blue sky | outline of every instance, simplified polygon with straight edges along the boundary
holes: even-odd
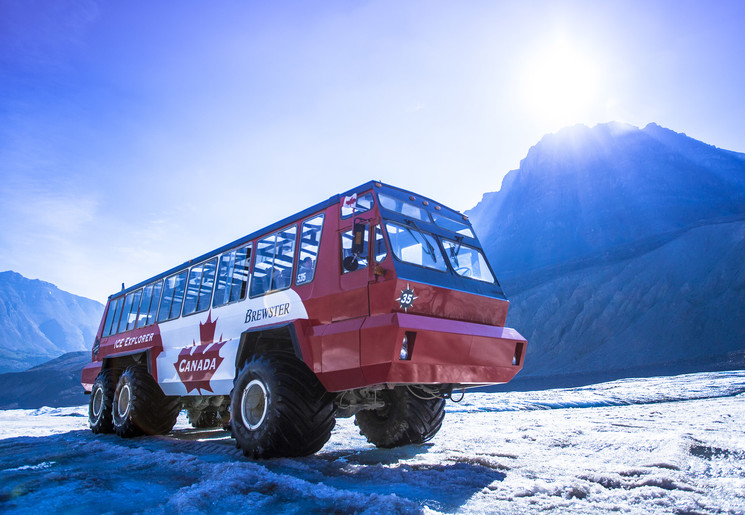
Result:
[[[745,30],[745,2],[628,1],[586,2],[415,1],[263,2],[129,2],[0,0],[0,218],[0,267],[54,283],[68,291],[102,301],[122,285],[139,281],[372,178],[417,191],[462,211],[474,207],[484,192],[498,190],[503,177],[544,134],[578,123],[593,124],[615,120],[643,126],[651,121],[723,148],[745,152]]]

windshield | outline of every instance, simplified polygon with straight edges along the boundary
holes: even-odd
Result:
[[[447,271],[447,266],[444,258],[442,255],[434,235],[423,233],[415,227],[408,227],[390,222],[386,224],[386,228],[393,253],[399,260],[410,263],[441,271]]]
[[[430,222],[430,218],[426,210],[412,204],[381,193],[379,193],[378,196],[381,207],[385,209],[399,213],[405,216],[413,218],[421,221]]]
[[[464,277],[468,277],[477,280],[492,283],[494,282],[494,278],[481,251],[472,247],[464,245],[459,242],[449,240],[442,238],[443,247],[452,267],[457,274]]]
[[[471,238],[475,238],[475,235],[470,227],[462,222],[453,219],[437,213],[432,213],[432,218],[437,225],[443,228]]]

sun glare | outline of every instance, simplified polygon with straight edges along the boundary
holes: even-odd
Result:
[[[564,41],[559,41],[548,47],[544,47],[535,57],[526,62],[523,91],[524,101],[531,112],[544,123],[550,124],[554,129],[573,124],[586,122],[586,118],[595,99],[597,88],[597,72],[593,63],[579,51]]]

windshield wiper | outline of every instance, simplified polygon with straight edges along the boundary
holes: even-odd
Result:
[[[425,244],[427,249],[423,249],[425,253],[431,257],[434,263],[437,263],[437,258],[435,250],[433,246],[426,237],[413,220],[405,219],[405,224],[412,226],[421,237],[423,242],[419,240],[409,227],[406,228],[413,238],[424,247]]]

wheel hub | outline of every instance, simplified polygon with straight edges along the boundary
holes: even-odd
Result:
[[[131,392],[129,384],[124,384],[120,390],[119,395],[117,401],[117,412],[120,419],[124,419],[128,414],[130,408]]]
[[[253,431],[259,428],[265,420],[268,406],[268,396],[267,389],[261,380],[254,379],[247,385],[242,394],[241,405],[241,415],[246,427],[250,430]]]
[[[100,415],[102,410],[103,404],[103,391],[101,388],[97,388],[94,393],[94,395],[91,403],[93,416],[97,419]]]

